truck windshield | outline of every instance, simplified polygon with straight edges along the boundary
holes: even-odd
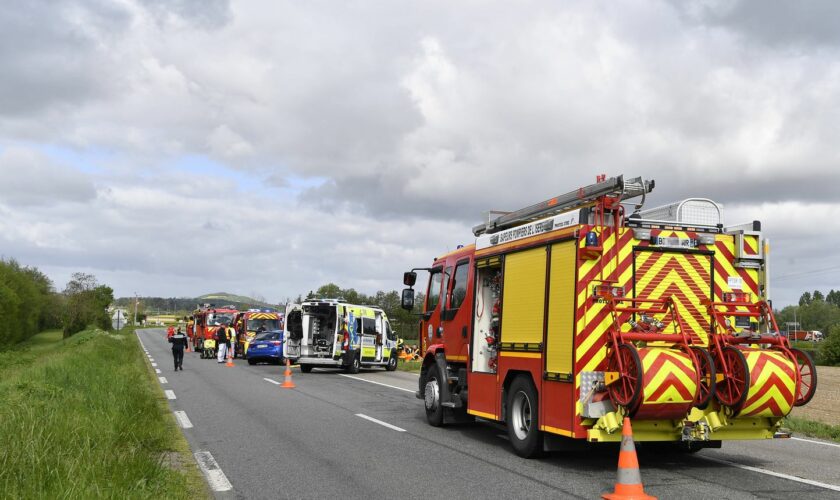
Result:
[[[218,326],[222,325],[229,326],[233,319],[233,315],[228,313],[216,313],[216,314],[208,316],[208,326]]]
[[[247,331],[258,331],[262,326],[266,330],[279,330],[280,328],[279,319],[249,319],[247,322]]]

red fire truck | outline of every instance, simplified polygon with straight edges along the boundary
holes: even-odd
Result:
[[[572,439],[594,441],[620,441],[623,416],[632,417],[635,440],[683,442],[688,448],[719,447],[722,440],[779,438],[781,421],[794,407],[809,402],[816,388],[816,372],[810,359],[781,336],[767,299],[767,242],[762,238],[758,222],[726,227],[720,206],[709,199],[691,199],[644,211],[644,198],[654,188],[654,181],[599,176],[597,183],[491,219],[473,229],[475,242],[435,259],[430,268],[416,268],[404,274],[403,308],[412,309],[417,269],[430,272],[419,328],[424,355],[417,397],[423,399],[428,422],[433,425],[478,418],[506,423],[511,444],[518,455],[528,457],[572,443]]]
[[[218,307],[212,304],[202,304],[194,311],[193,316],[195,324],[194,327],[193,342],[195,351],[201,353],[201,358],[211,358],[215,356],[216,349],[215,340],[215,335],[217,330],[221,325],[226,327],[231,325],[234,317],[238,312],[233,305]]]

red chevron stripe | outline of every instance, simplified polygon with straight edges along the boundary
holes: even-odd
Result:
[[[762,405],[753,410],[748,413],[743,413],[742,416],[748,416],[755,415],[759,414],[765,410],[770,410],[771,414],[775,416],[782,416],[783,413],[778,404],[775,400],[771,398]],[[748,405],[743,406],[748,408]]]
[[[682,398],[686,400],[693,400],[695,395],[686,388],[676,376],[668,375],[661,384],[646,400],[651,401],[656,400],[670,388],[672,387],[676,388]],[[650,383],[653,381],[646,376],[644,382],[647,387]]]
[[[719,241],[716,244],[716,249],[719,253],[727,262],[732,263],[736,260],[733,255],[726,246],[725,242]],[[757,291],[757,284],[744,268],[736,268],[736,271],[750,289],[750,290]],[[729,276],[729,274],[724,272],[721,276]]]
[[[794,396],[787,387],[785,387],[784,383],[776,374],[772,374],[761,388],[751,397],[746,401],[744,407],[747,407],[753,404],[774,388],[779,391],[780,395],[786,400],[792,402]]]
[[[658,351],[656,359],[655,358],[648,369],[652,373],[656,373],[663,367],[666,362],[669,362],[677,367],[687,375],[692,378],[696,376],[693,367],[687,366],[681,363],[676,359],[677,357],[662,351]],[[652,351],[643,348],[640,352],[640,358],[642,359],[643,363],[647,356],[651,355]],[[647,354],[642,358],[641,354],[647,350]]]

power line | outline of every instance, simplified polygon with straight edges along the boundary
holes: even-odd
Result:
[[[772,277],[772,281],[778,281],[792,278],[801,277],[818,274],[833,272],[840,270],[840,266],[834,266],[815,270],[805,271],[797,273],[793,273],[776,277]]]

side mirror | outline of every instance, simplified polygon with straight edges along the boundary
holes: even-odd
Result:
[[[403,281],[405,285],[409,287],[413,287],[416,282],[417,274],[415,271],[404,272],[404,277]],[[405,290],[402,295],[405,296]]]
[[[402,290],[401,305],[402,308],[409,311],[413,310],[414,306],[414,290],[410,288]]]

